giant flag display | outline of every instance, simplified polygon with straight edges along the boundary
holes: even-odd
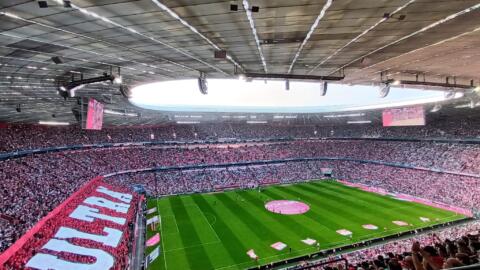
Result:
[[[126,189],[116,187],[106,184],[101,176],[90,181],[45,217],[0,256],[0,265],[7,269],[76,269],[80,270],[85,269],[101,270],[118,269],[125,269],[128,263],[128,244],[131,240],[131,229],[130,224],[134,219],[139,200],[138,195]]]

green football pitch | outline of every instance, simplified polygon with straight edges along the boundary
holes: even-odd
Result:
[[[349,187],[335,181],[327,180],[266,187],[261,190],[239,190],[216,193],[170,196],[148,200],[148,208],[157,207],[158,211],[147,216],[159,215],[160,225],[155,228],[147,226],[147,239],[158,232],[161,236],[159,257],[149,265],[148,269],[170,270],[187,269],[205,270],[210,269],[243,269],[285,259],[366,240],[465,218],[455,213],[411,202],[403,201],[391,197],[363,191],[356,188]],[[295,200],[306,204],[311,208],[305,214],[287,215],[269,212],[264,204],[274,200]],[[277,242],[285,243],[286,247],[282,250],[276,250],[270,246]],[[319,245],[308,245],[301,241],[309,238],[318,241]],[[258,261],[253,260],[246,254],[251,248],[258,257]],[[337,231],[342,229],[351,232],[351,236],[340,235]],[[392,221],[403,221],[409,225],[403,226],[397,225]],[[375,225],[377,229],[367,229],[362,226],[368,224]],[[148,247],[145,254],[149,254],[155,247]]]

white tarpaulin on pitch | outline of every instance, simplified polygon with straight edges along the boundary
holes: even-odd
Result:
[[[259,258],[258,257],[255,253],[253,249],[249,249],[251,250],[247,251],[247,254],[250,258],[255,260]]]
[[[341,230],[337,230],[336,232],[341,235],[346,236],[351,236],[352,234],[352,232],[348,230],[344,229],[339,229]]]
[[[308,245],[314,245],[317,241],[313,239],[309,238],[305,239],[300,241],[302,241],[302,242]]]
[[[281,242],[277,242],[271,245],[271,247],[275,249],[281,251],[279,250],[283,250],[286,246],[287,248],[287,245]]]
[[[408,226],[409,224],[407,222],[401,221],[393,221],[391,222],[399,226]]]

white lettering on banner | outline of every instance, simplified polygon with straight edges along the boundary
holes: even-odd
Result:
[[[98,206],[110,209],[120,213],[126,214],[127,213],[130,206],[129,204],[120,203],[116,203],[107,199],[99,197],[93,196],[91,196],[84,200],[85,201],[83,202],[91,205]]]
[[[80,220],[90,222],[94,221],[94,219],[99,218],[97,219],[107,220],[116,223],[120,225],[124,225],[126,221],[126,219],[125,218],[113,217],[108,215],[100,214],[98,209],[82,205],[79,205],[69,216],[69,217]]]
[[[89,263],[79,263],[66,261],[61,259],[56,256],[47,254],[37,254],[28,261],[26,265],[27,267],[41,270],[69,270],[73,269],[78,270],[109,270],[114,264],[114,258],[108,253],[102,250],[82,247],[71,244],[64,240],[51,239],[41,248],[59,252],[66,252],[81,255],[95,257],[95,263],[87,264]]]
[[[132,195],[130,194],[123,193],[112,191],[103,186],[99,186],[96,190],[98,192],[103,193],[119,200],[125,203],[130,203],[132,199]]]
[[[148,225],[152,224],[150,223],[155,223],[159,221],[159,220],[158,216],[154,216],[150,218],[149,218],[146,223]]]
[[[108,235],[100,235],[87,233],[70,228],[66,227],[60,227],[60,228],[54,237],[58,239],[66,239],[77,238],[90,240],[101,243],[107,246],[117,247],[121,239],[123,233],[119,230],[107,227],[102,230]]]
[[[104,248],[109,247],[116,248],[120,245],[127,220],[126,215],[130,208],[133,195],[113,191],[103,186],[98,186],[96,192],[102,193],[107,195],[112,198],[103,198],[102,195],[96,196],[90,196],[83,200],[83,204],[78,206],[70,213],[69,218],[89,222],[93,222],[103,220],[112,222],[119,225],[124,225],[123,229],[117,229],[103,226],[103,232],[95,231],[89,233],[89,227],[82,227],[80,222],[77,228],[75,224],[69,225],[73,227],[60,226],[55,234],[41,249],[41,250],[28,260],[24,267],[41,270],[110,270],[115,264],[116,258],[111,254],[103,249],[82,247],[82,243],[72,244],[70,239],[83,239],[93,241],[102,244]],[[71,261],[66,257],[50,254],[41,253],[43,249],[82,256],[94,257],[94,263],[89,262]],[[102,208],[109,209],[124,217],[107,215],[100,212]]]
[[[147,210],[146,213],[149,214],[155,213],[157,210],[157,208],[155,207],[152,208]]]

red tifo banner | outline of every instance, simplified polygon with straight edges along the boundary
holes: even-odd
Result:
[[[97,177],[86,184],[51,212],[39,222],[0,256],[0,269],[93,269],[97,270],[120,269],[126,269],[128,262],[128,247],[130,232],[129,224],[134,220],[139,198],[137,194],[124,189],[112,186],[103,182],[103,177]]]

